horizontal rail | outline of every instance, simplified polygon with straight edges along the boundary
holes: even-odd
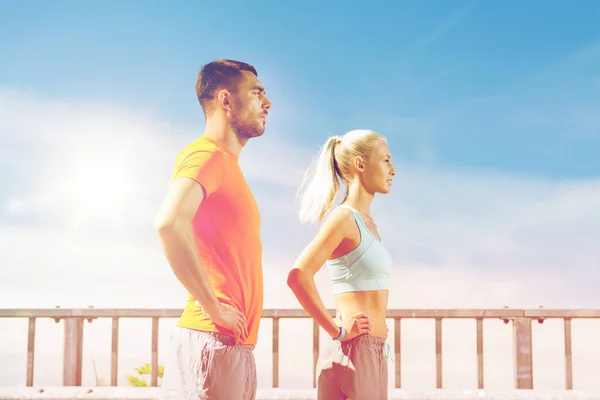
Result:
[[[388,391],[390,400],[504,400],[508,399],[515,400],[588,400],[600,398],[600,391],[576,391],[544,391],[540,392],[533,390],[482,391],[478,390],[405,390],[393,389]],[[0,400],[60,400],[67,399],[78,400],[82,399],[105,400],[159,400],[161,395],[160,388],[96,387],[50,387],[46,388],[0,388]],[[261,389],[257,391],[256,400],[317,400],[316,389]]]
[[[504,308],[500,309],[390,309],[387,313],[387,318],[421,318],[425,319],[440,318],[464,319],[491,318],[515,318],[522,317],[535,319],[568,318],[600,318],[600,309],[513,309]],[[57,308],[47,309],[0,309],[0,318],[71,318],[75,317],[82,318],[180,318],[183,309],[105,308],[106,309],[80,308],[65,309]],[[263,309],[262,318],[308,318],[310,317],[303,309]],[[335,310],[329,309],[330,314],[335,315]]]
[[[579,318],[577,319],[586,318],[600,318],[600,309],[534,309],[532,310],[524,310],[524,317],[536,319],[541,318],[545,318],[549,319],[554,318]]]

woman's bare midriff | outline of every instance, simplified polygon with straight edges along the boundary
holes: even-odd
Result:
[[[335,296],[335,300],[337,313],[337,317],[344,318],[351,316],[359,312],[361,312],[368,316],[371,328],[370,335],[387,338],[387,328],[385,319],[386,315],[388,300],[388,290],[376,290],[372,291],[352,292],[339,294]]]

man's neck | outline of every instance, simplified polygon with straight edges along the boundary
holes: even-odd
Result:
[[[212,137],[219,142],[225,147],[233,154],[237,157],[246,143],[248,139],[240,139],[233,129],[229,126],[227,126],[208,120],[205,127],[204,134]]]

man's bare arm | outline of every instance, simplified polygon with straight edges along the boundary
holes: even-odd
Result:
[[[185,288],[200,304],[205,312],[210,315],[218,312],[218,301],[212,290],[207,276],[200,262],[197,252],[192,225],[192,220],[204,198],[202,187],[192,179],[186,178],[178,178],[172,182],[155,218],[155,227],[158,233],[163,250],[175,275]]]
[[[178,178],[173,181],[155,219],[155,225],[165,254],[175,275],[182,284],[213,322],[232,330],[237,340],[239,338],[245,340],[248,334],[246,321],[242,312],[229,305],[219,303],[211,288],[210,283],[198,257],[194,235],[192,221],[204,197],[202,187],[194,180],[187,178]]]

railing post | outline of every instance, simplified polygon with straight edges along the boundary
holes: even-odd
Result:
[[[320,327],[318,323],[313,318],[313,388],[317,388],[317,377],[316,375],[320,349]]]
[[[513,343],[514,347],[514,361],[515,385],[516,389],[533,389],[533,373],[532,350],[532,336],[531,319],[524,317],[518,317],[514,319],[513,331],[514,333]]]
[[[69,317],[64,319],[65,323],[64,351],[63,366],[63,386],[81,386],[82,382],[82,356],[83,334],[83,327],[84,319]]]
[[[484,350],[483,341],[483,318],[476,318],[476,327],[477,349],[477,366],[478,374],[477,372],[478,377],[477,379],[478,383],[477,385],[478,389],[484,389],[484,359],[483,348]]]
[[[119,336],[119,317],[112,317],[112,328],[111,351],[111,386],[117,386],[118,380],[118,358]]]
[[[279,388],[279,317],[273,317],[272,321],[273,325],[272,344],[272,388]]]
[[[443,380],[442,373],[443,375],[442,360],[442,318],[435,318],[435,329],[436,351],[436,388],[440,390],[443,386]]]
[[[31,387],[33,386],[34,369],[35,349],[35,339],[36,321],[36,317],[29,317],[28,335],[27,356],[27,365],[26,386]]]
[[[401,354],[401,318],[395,318],[394,323],[395,359],[395,388],[401,388]]]
[[[565,359],[565,384],[567,390],[573,390],[573,379],[572,356],[572,349],[571,318],[564,318],[564,323]]]
[[[153,316],[152,320],[151,347],[151,387],[158,387],[158,346],[159,324],[159,318]]]

